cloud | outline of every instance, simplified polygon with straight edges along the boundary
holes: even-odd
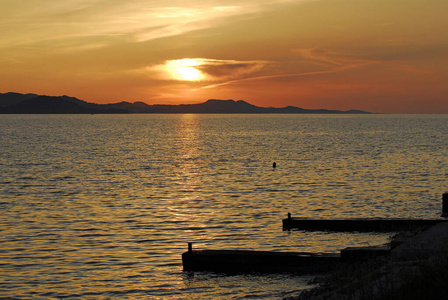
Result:
[[[371,65],[379,64],[382,61],[365,59],[336,52],[324,49],[311,48],[305,49],[296,49],[295,52],[298,55],[295,61],[274,62],[262,61],[241,63],[229,63],[219,67],[217,72],[223,72],[223,76],[218,78],[224,79],[219,82],[212,83],[202,88],[213,88],[219,86],[234,84],[253,81],[272,80],[288,80],[301,77],[306,77],[341,73],[349,70],[358,69]],[[213,65],[209,66],[205,64],[204,67],[211,74],[215,73]],[[276,65],[276,68],[272,73],[269,67]],[[239,76],[225,76],[226,72],[230,74],[241,75]],[[249,76],[243,76],[246,71]],[[287,72],[291,68],[294,72]],[[232,72],[234,67],[236,72]]]
[[[273,62],[265,61],[247,61],[227,60],[196,58],[183,58],[185,59],[171,60],[167,61],[163,64],[148,68],[149,71],[152,71],[156,78],[164,80],[196,81],[215,82],[220,82],[254,76],[258,76],[257,73],[268,68],[273,64]]]
[[[3,37],[0,41],[0,47],[12,47],[16,45],[28,44],[51,40],[66,39],[95,36],[114,36],[126,35],[140,42],[171,36],[180,35],[184,33],[215,26],[224,20],[230,21],[234,16],[252,14],[269,9],[274,5],[280,5],[293,0],[279,0],[275,1],[261,0],[249,0],[244,2],[232,0],[202,1],[189,1],[187,6],[185,1],[175,0],[158,1],[134,0],[125,1],[119,0],[58,0],[42,0],[38,1],[30,0],[3,0],[0,4],[0,9],[3,13],[0,22],[0,33]]]
[[[307,49],[297,49],[296,52],[302,59],[308,63],[312,63],[318,65],[324,66],[329,68],[342,67],[355,67],[370,64],[376,63],[380,62],[376,60],[366,59],[352,55],[345,54],[325,49],[313,48],[309,48]]]
[[[242,77],[243,76],[249,76],[260,71],[268,68],[274,62],[264,61],[247,61],[225,60],[215,60],[210,59],[206,60],[203,60],[201,64],[196,68],[206,75],[209,80],[214,81],[225,80]]]

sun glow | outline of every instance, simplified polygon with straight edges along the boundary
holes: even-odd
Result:
[[[202,64],[200,59],[181,59],[179,60],[174,60],[166,62],[166,68],[168,72],[172,78],[177,80],[192,81],[199,81],[205,78],[204,74],[199,70],[196,67]]]

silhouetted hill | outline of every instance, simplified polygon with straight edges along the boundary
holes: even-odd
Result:
[[[19,101],[20,97],[13,95],[13,100],[5,98],[0,98],[0,113],[15,114],[80,114],[103,113],[127,113],[129,111],[111,107],[102,107],[101,105],[89,103],[78,99],[65,96],[58,97],[48,96],[23,97],[21,102]],[[8,103],[14,103],[11,105],[4,105]]]
[[[147,112],[154,113],[263,113],[264,108],[258,107],[241,100],[237,101],[231,100],[220,100],[212,99],[203,103],[195,104],[167,105],[162,105],[158,104],[149,106],[150,110]]]
[[[0,107],[4,107],[17,104],[25,100],[37,97],[39,96],[35,94],[23,94],[15,93],[9,92],[11,93],[0,94]]]
[[[151,106],[143,102],[136,102],[132,103],[124,101],[118,103],[106,104],[106,106],[111,108],[124,110],[130,113],[147,113],[151,110],[150,109]]]
[[[65,96],[53,97],[55,96],[42,96],[31,94],[5,93],[7,94],[0,94],[0,113],[7,114],[71,114],[116,113],[120,114],[125,113],[224,113],[243,114],[253,113],[264,114],[270,113],[283,114],[304,114],[308,113],[321,114],[365,114],[369,112],[354,110],[345,111],[320,109],[316,110],[312,110],[291,106],[281,108],[267,107],[259,107],[241,100],[236,101],[232,100],[223,100],[211,99],[203,103],[195,104],[169,105],[149,105],[143,102],[123,102],[107,104],[97,104],[84,101],[73,97]]]
[[[10,112],[14,113],[41,114],[50,114],[73,113],[88,113],[87,109],[80,106],[74,103],[68,101],[64,101],[57,97],[43,96],[39,96],[34,98],[28,99],[7,108]]]
[[[221,100],[211,99],[203,103],[183,105],[155,105],[147,106],[151,109],[147,113],[230,113],[239,114],[244,113],[273,114],[273,113],[280,114],[304,114],[308,113],[319,114],[367,114],[370,112],[367,112],[356,110],[345,111],[320,109],[316,110],[310,110],[292,106],[288,106],[283,108],[265,107],[259,107],[246,102],[242,100],[235,101],[233,100]]]

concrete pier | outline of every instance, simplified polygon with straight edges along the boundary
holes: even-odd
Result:
[[[347,232],[395,232],[415,229],[421,227],[433,226],[441,222],[447,222],[448,220],[443,218],[433,219],[321,219],[299,218],[292,218],[289,213],[287,218],[282,220],[284,230],[294,229],[312,231],[324,231]]]
[[[339,254],[325,253],[281,252],[241,250],[193,250],[192,243],[188,243],[188,251],[182,254],[182,259],[184,271],[240,272],[264,272],[268,273],[287,272],[309,274],[329,271],[343,263],[350,263],[382,256],[392,256],[395,260],[410,257],[428,256],[432,253],[421,250],[421,243],[433,248],[437,241],[440,245],[442,238],[446,241],[448,225],[448,193],[444,193],[443,198],[443,218],[425,219],[407,219],[403,218],[387,219],[376,218],[342,219],[325,219],[293,218],[289,212],[287,218],[282,220],[284,230],[297,229],[311,231],[375,232],[391,232],[410,231],[420,228],[425,228],[423,238],[414,238],[411,243],[416,243],[418,247],[411,247],[406,239],[396,239],[389,244],[379,246],[359,247],[348,247],[341,250]],[[428,236],[434,237],[436,241],[430,240]]]
[[[256,272],[269,273],[281,273],[286,272],[300,274],[305,274],[320,273],[329,271],[343,263],[357,262],[375,257],[389,255],[391,250],[390,245],[362,247],[348,247],[340,251],[340,253],[318,253],[296,252],[282,252],[239,250],[192,250],[190,242],[188,251],[182,254],[183,267],[184,271],[203,271],[233,273],[252,273]]]
[[[446,218],[448,218],[448,192],[446,192],[443,194],[442,205],[442,213],[441,217]]]
[[[325,231],[348,232],[394,232],[412,230],[417,228],[433,226],[439,223],[446,222],[448,221],[448,192],[445,192],[442,197],[442,214],[440,218],[426,219],[418,219],[396,218],[392,219],[376,218],[337,219],[322,219],[300,218],[293,218],[289,212],[287,218],[282,220],[283,230],[287,230],[294,229],[312,231]]]
[[[182,254],[183,267],[184,271],[200,271],[227,272],[231,273],[236,272],[258,272],[269,273],[290,272],[303,274],[307,274],[327,271],[336,266],[340,261],[340,255],[328,253],[324,254],[314,253],[290,252],[251,251],[251,250],[192,250]]]

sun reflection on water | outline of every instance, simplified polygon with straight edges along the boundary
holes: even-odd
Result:
[[[183,224],[185,234],[195,241],[206,240],[205,229],[210,217],[213,212],[209,208],[205,207],[203,199],[200,193],[198,192],[203,184],[201,173],[202,164],[201,157],[201,141],[199,131],[199,116],[195,114],[185,114],[180,116],[175,124],[175,135],[173,147],[175,147],[175,156],[173,159],[175,162],[175,168],[174,173],[177,180],[174,188],[176,189],[178,197],[169,201],[168,209],[170,210],[175,221]]]

